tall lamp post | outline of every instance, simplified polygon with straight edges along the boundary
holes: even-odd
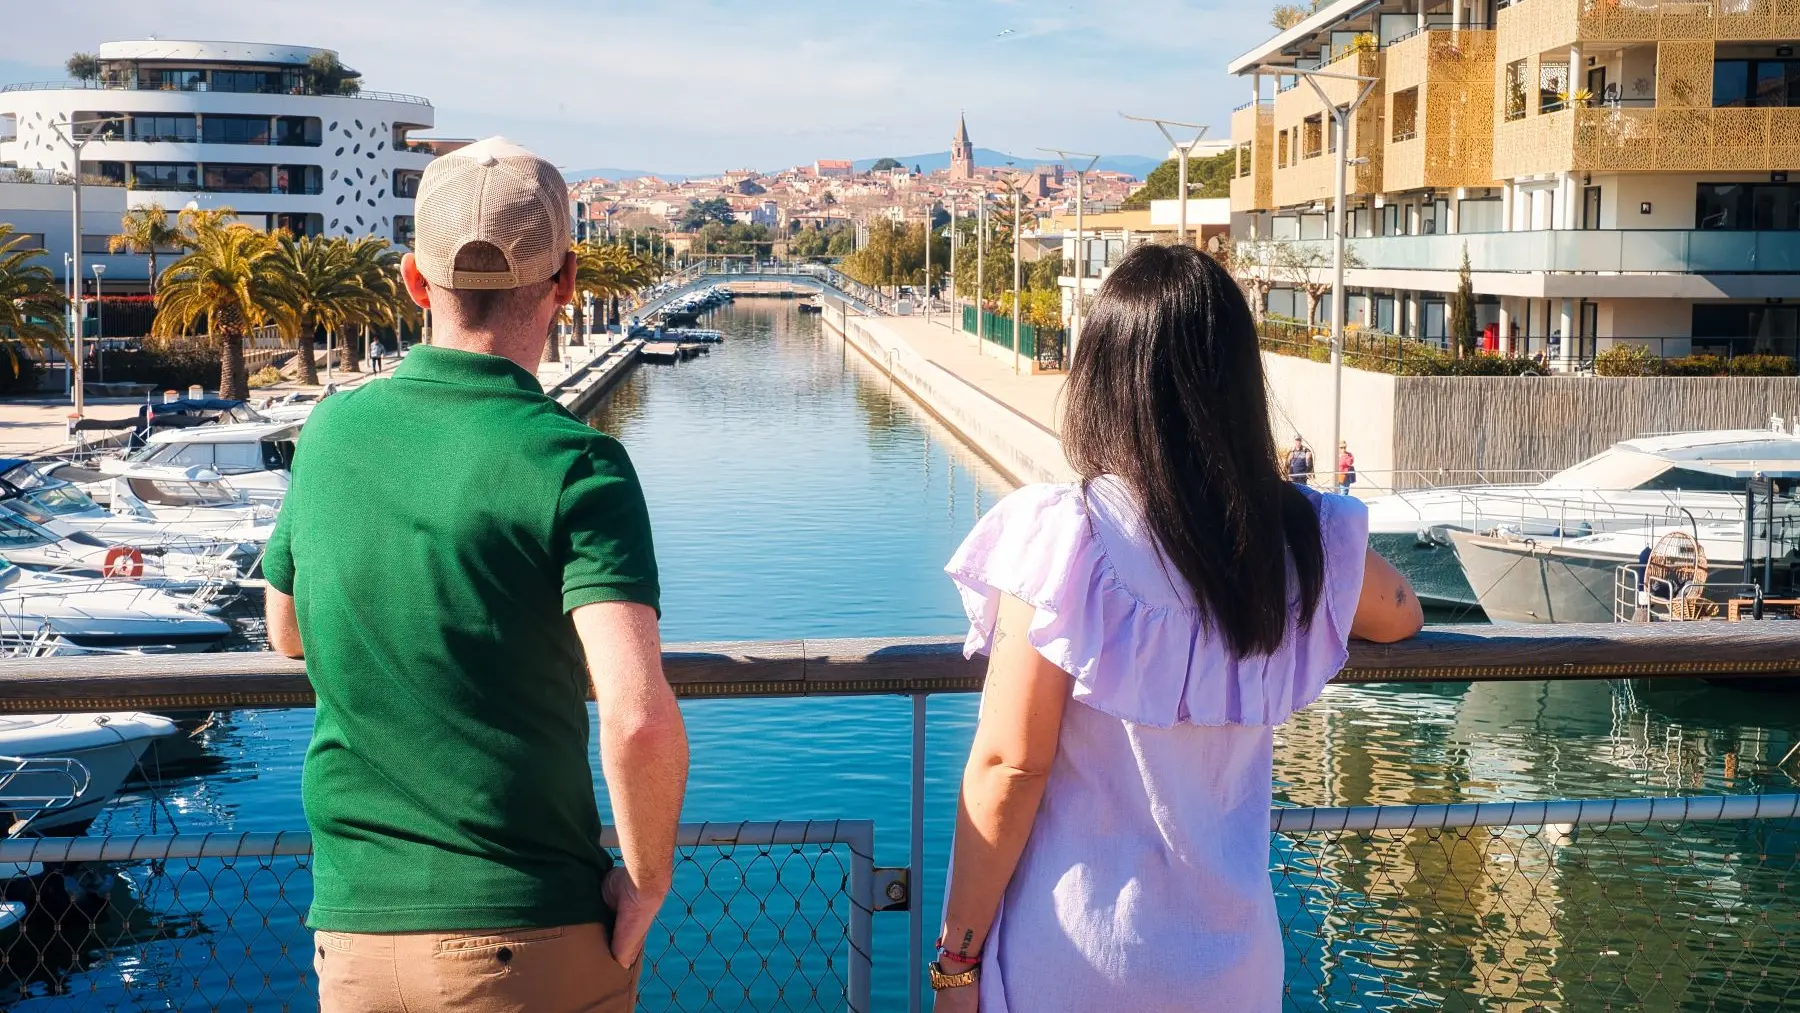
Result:
[[[1153,123],[1161,131],[1174,150],[1180,153],[1178,169],[1178,241],[1185,245],[1187,241],[1187,211],[1189,194],[1188,165],[1193,151],[1205,136],[1209,126],[1149,117],[1134,116],[1120,112],[1122,117],[1129,120]],[[1196,131],[1194,138],[1184,144],[1176,141],[1169,127]]]
[[[81,331],[80,297],[82,266],[82,188],[81,153],[87,143],[95,139],[105,125],[125,122],[124,116],[92,118],[81,123],[88,129],[84,135],[71,115],[69,120],[52,122],[48,125],[71,150],[73,209],[70,276],[75,295],[74,305],[75,311],[71,316],[71,364],[70,381],[74,414],[79,417],[84,413],[83,337]]]
[[[988,195],[984,189],[980,194],[977,211],[977,289],[975,301],[976,315],[976,350],[981,351],[981,343],[985,338],[986,317],[984,304],[985,294],[985,263],[986,255]]]
[[[1012,344],[1015,374],[1020,373],[1020,343],[1022,323],[1022,259],[1022,192],[1019,178],[1015,177],[1013,191],[1013,281]]]
[[[1371,93],[1378,81],[1376,77],[1297,68],[1281,68],[1277,73],[1292,74],[1304,78],[1331,114],[1336,138],[1334,196],[1332,220],[1333,256],[1333,274],[1330,360],[1333,372],[1330,442],[1327,449],[1332,473],[1335,477],[1341,433],[1341,399],[1343,332],[1346,309],[1345,264],[1347,173],[1349,163],[1348,138],[1350,119]],[[1359,85],[1358,94],[1348,103],[1339,107],[1327,94],[1320,80],[1353,82]]]
[[[1072,301],[1068,347],[1065,351],[1065,369],[1072,365],[1074,348],[1079,339],[1083,313],[1084,288],[1086,256],[1084,226],[1085,194],[1084,186],[1085,174],[1093,169],[1100,156],[1087,153],[1065,151],[1058,149],[1041,148],[1040,150],[1055,154],[1076,175],[1075,276],[1076,283]],[[1077,167],[1077,160],[1081,158],[1089,159],[1084,167]]]
[[[104,382],[104,340],[103,317],[102,277],[107,266],[102,263],[96,263],[90,266],[95,278],[96,336],[96,355],[100,381]]]

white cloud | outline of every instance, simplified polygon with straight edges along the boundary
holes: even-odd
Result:
[[[437,107],[440,134],[505,133],[570,167],[611,164],[687,172],[743,164],[770,167],[818,158],[905,154],[946,147],[957,110],[966,109],[977,144],[1024,154],[1051,143],[1095,150],[1157,152],[1162,140],[1118,119],[1118,109],[1211,120],[1220,136],[1241,86],[1223,74],[1224,61],[1267,35],[1262,10],[1224,0],[1049,3],[900,0],[881,5],[812,0],[773,4],[697,0],[585,3],[574,0],[439,0],[429,5],[361,0],[316,0],[303,4],[264,0],[88,0],[79,19],[50,5],[16,7],[0,40],[0,60],[56,68],[67,53],[118,37],[230,38],[330,46],[364,74],[368,88],[427,95]]]

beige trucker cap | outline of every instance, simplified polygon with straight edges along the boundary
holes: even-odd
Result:
[[[559,170],[537,155],[501,137],[491,137],[432,160],[426,168],[416,197],[414,261],[425,278],[440,289],[510,289],[546,281],[560,270],[572,245],[568,190]],[[459,253],[471,242],[490,243],[504,255],[508,269],[493,271],[458,271],[453,268]]]

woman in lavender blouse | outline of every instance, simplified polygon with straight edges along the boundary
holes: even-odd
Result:
[[[980,522],[948,565],[972,624],[966,650],[990,656],[980,719],[963,782],[942,935],[931,971],[937,1011],[1000,1013],[1107,1010],[1259,1013],[1281,1009],[1284,958],[1269,872],[1273,727],[1315,699],[1346,661],[1349,636],[1386,642],[1416,634],[1422,614],[1406,580],[1367,547],[1367,514],[1359,501],[1291,485],[1279,472],[1258,345],[1249,306],[1225,270],[1190,247],[1145,246],[1127,256],[1104,284],[1075,355],[1066,393],[1064,447],[1082,482],[1027,487],[1007,497]]]

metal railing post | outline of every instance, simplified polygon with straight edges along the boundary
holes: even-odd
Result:
[[[928,695],[915,693],[912,698],[911,776],[910,780],[911,814],[909,865],[909,934],[907,980],[909,1013],[922,1013],[924,956],[923,951],[924,924],[923,897],[924,860],[925,757],[927,708]]]
[[[872,1008],[872,917],[875,901],[873,865],[873,831],[870,823],[865,833],[847,835],[852,852],[851,869],[851,899],[848,931],[850,946],[846,1001],[851,1013],[868,1013]]]

